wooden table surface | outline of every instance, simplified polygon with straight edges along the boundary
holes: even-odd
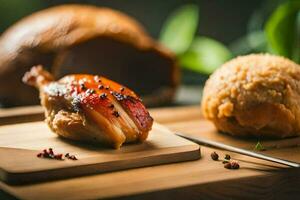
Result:
[[[211,151],[216,151],[222,156],[228,152],[202,147],[202,159],[194,161],[141,168],[74,178],[49,182],[44,182],[35,184],[14,186],[0,182],[0,187],[4,192],[0,196],[1,199],[12,196],[24,199],[99,199],[103,198],[134,199],[247,199],[283,199],[292,198],[296,199],[300,194],[300,170],[285,167],[265,161],[231,153],[232,158],[239,161],[241,168],[237,170],[229,170],[224,168],[221,162],[211,160],[210,155]],[[198,124],[204,119],[201,115],[199,106],[191,106],[187,107],[167,108],[152,109],[150,112],[157,122],[163,124],[173,130],[193,135],[197,135],[194,124]],[[287,148],[268,150],[268,154],[285,158],[300,162],[300,147],[294,147],[292,148]],[[27,116],[31,108],[24,108],[20,112],[13,110],[12,112],[17,113],[17,121],[22,122],[22,113]],[[0,124],[5,115],[13,122],[13,115],[8,111],[0,111]],[[40,119],[42,115],[37,111],[41,108],[34,107],[34,120]],[[6,118],[4,123],[8,123]]]

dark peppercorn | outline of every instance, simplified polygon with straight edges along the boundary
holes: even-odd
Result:
[[[214,160],[217,161],[219,157],[219,156],[216,152],[212,152],[214,153],[211,153],[211,157],[213,161]]]
[[[87,89],[85,85],[83,84],[85,83],[80,83],[80,89],[82,90],[86,90]]]
[[[68,158],[70,156],[69,153],[66,153],[65,156],[66,157]]]
[[[103,89],[105,87],[102,85],[98,85],[98,89]]]
[[[117,92],[112,92],[111,94],[119,101],[121,101],[128,98],[127,96]]]
[[[110,86],[105,86],[106,91],[107,90],[110,89]]]
[[[50,147],[48,152],[50,155],[54,155],[53,149],[51,148]]]
[[[228,154],[226,154],[224,158],[226,160],[230,160],[231,158],[232,157]]]
[[[42,153],[38,153],[37,156],[38,157],[42,157],[43,154]]]
[[[120,90],[122,92],[126,89],[123,87],[121,87]]]
[[[99,97],[102,99],[104,99],[108,96],[107,95],[106,93],[102,93]]]
[[[119,117],[120,116],[118,112],[117,111],[113,111],[113,113],[112,113],[115,117]]]
[[[95,90],[93,89],[88,89],[87,91],[86,89],[86,94],[94,94],[95,92]]]
[[[111,108],[114,108],[114,106],[115,105],[111,104],[110,103],[109,108],[113,109]]]

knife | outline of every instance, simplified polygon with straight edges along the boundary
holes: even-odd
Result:
[[[175,133],[176,135],[186,139],[194,142],[200,145],[206,146],[229,151],[256,158],[272,162],[288,166],[298,168],[300,167],[300,164],[295,162],[290,161],[269,156],[251,151],[239,148],[221,143],[207,139],[202,137],[196,136],[188,136],[184,134],[179,133]]]

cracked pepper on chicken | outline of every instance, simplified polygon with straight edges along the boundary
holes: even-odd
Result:
[[[53,76],[42,68],[42,66],[35,66],[22,78],[24,82],[37,88],[40,92],[41,103],[45,110],[46,121],[49,126],[54,132],[63,137],[75,140],[105,143],[110,145],[117,149],[124,143],[140,141],[145,141],[153,124],[153,120],[137,95],[129,89],[122,86],[117,83],[102,77],[84,74],[79,74],[69,75],[64,77],[58,81],[54,81]]]

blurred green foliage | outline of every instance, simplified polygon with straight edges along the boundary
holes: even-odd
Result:
[[[299,63],[299,51],[300,27],[300,1],[293,1],[289,1],[282,4],[274,11],[268,20],[265,27],[266,35],[268,40],[268,44],[270,45],[272,51],[277,54],[290,58]]]
[[[164,45],[170,49],[175,53],[179,55],[183,53],[188,49],[192,42],[195,34],[197,30],[198,18],[198,7],[194,5],[185,5],[177,10],[173,13],[171,15],[166,21],[162,28],[160,40]]]
[[[196,36],[199,15],[197,5],[186,5],[174,11],[167,19],[163,26],[160,36],[160,40],[162,43],[176,54],[180,65],[182,68],[197,72],[204,74],[210,74],[218,67],[227,60],[231,58],[231,53],[228,48],[221,43],[211,38],[200,36]]]
[[[162,29],[160,37],[160,41],[177,55],[180,66],[185,69],[205,75],[211,74],[216,69],[226,61],[235,56],[253,53],[259,53],[263,52],[281,55],[291,59],[299,63],[300,61],[300,0],[265,0],[262,4],[261,8],[255,11],[249,21],[248,28],[248,33],[230,44],[227,47],[221,43],[211,38],[200,36],[196,36],[198,20],[199,15],[197,6],[193,5],[186,5],[176,10],[169,16]]]
[[[201,73],[205,74],[209,74],[213,72],[214,70],[220,66],[226,61],[231,58],[232,55],[230,51],[224,45],[217,41],[207,37],[199,36],[195,37],[191,45],[187,51],[183,54],[178,56],[179,60],[179,64],[184,68]]]

